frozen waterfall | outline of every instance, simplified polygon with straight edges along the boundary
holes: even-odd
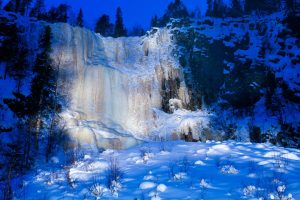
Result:
[[[105,147],[126,148],[136,143],[140,139],[147,138],[160,127],[156,110],[160,110],[168,97],[176,98],[180,106],[189,104],[189,98],[183,77],[182,71],[172,53],[173,47],[170,33],[168,29],[157,29],[143,37],[111,38],[105,38],[88,30],[64,24],[53,24],[52,28],[53,32],[53,57],[60,70],[60,93],[68,99],[65,111],[62,115],[69,133],[72,138],[83,144],[92,144],[98,147]],[[173,95],[164,95],[163,87],[168,92]]]

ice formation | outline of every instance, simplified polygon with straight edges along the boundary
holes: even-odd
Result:
[[[156,29],[142,37],[105,38],[88,30],[64,24],[52,24],[53,34],[53,57],[60,70],[61,92],[68,100],[67,110],[62,114],[69,132],[72,137],[84,143],[94,144],[98,147],[108,147],[123,148],[128,147],[137,142],[136,138],[147,138],[157,127],[157,115],[154,111],[162,108],[164,100],[170,104],[170,112],[183,107],[189,103],[189,98],[181,69],[173,55],[173,43],[168,29]]]

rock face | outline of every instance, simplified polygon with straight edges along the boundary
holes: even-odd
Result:
[[[106,38],[87,30],[70,26],[66,24],[53,24],[52,28],[53,32],[53,59],[60,70],[60,92],[67,100],[66,110],[62,115],[65,121],[70,135],[84,143],[94,143],[103,147],[110,147],[111,143],[102,145],[104,139],[114,139],[113,144],[120,143],[122,148],[129,146],[136,141],[129,136],[133,135],[136,139],[148,137],[155,128],[156,120],[155,109],[161,109],[169,111],[167,107],[170,99],[177,99],[181,105],[188,105],[189,97],[186,89],[182,71],[173,55],[173,45],[171,39],[171,35],[167,29],[158,29],[144,37],[114,38]],[[130,141],[123,142],[124,138],[131,138]]]

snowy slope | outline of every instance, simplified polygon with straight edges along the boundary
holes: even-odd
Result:
[[[24,187],[18,195],[26,195],[26,199],[95,199],[94,193],[99,190],[103,192],[98,199],[227,199],[257,199],[261,198],[270,199],[294,199],[300,199],[299,181],[300,151],[293,149],[286,149],[267,144],[238,143],[233,141],[221,142],[209,142],[203,143],[165,142],[151,142],[126,150],[119,151],[107,150],[99,154],[85,152],[75,164],[65,169],[60,167],[64,164],[57,158],[53,158],[54,163],[44,166],[39,166],[24,179]],[[123,175],[113,191],[106,187],[107,171],[111,158],[115,158]]]

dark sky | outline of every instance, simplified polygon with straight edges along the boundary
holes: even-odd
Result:
[[[123,12],[124,21],[126,26],[129,28],[137,24],[139,24],[146,28],[150,27],[149,26],[151,17],[156,14],[161,15],[164,11],[171,0],[46,0],[47,6],[56,5],[60,3],[67,3],[72,6],[74,13],[78,12],[79,8],[83,8],[86,25],[90,27],[94,25],[97,18],[101,15],[105,13],[110,15],[111,18],[114,22],[116,7],[120,6]],[[205,13],[206,7],[206,0],[183,0],[185,4],[188,8],[192,10],[197,6]]]
[[[45,0],[46,4],[48,8],[54,5],[58,5],[60,3],[66,3],[72,6],[73,17],[77,14],[80,8],[84,10],[85,25],[89,27],[89,28],[93,28],[97,18],[103,14],[108,14],[113,22],[114,22],[116,7],[120,6],[123,12],[123,16],[126,27],[130,28],[136,25],[141,25],[147,29],[150,24],[151,17],[156,14],[160,16],[164,12],[168,4],[173,0]],[[203,14],[206,10],[206,0],[183,0],[184,4],[188,7],[189,10],[194,10],[197,6]],[[8,2],[8,0],[3,0],[4,4]],[[32,1],[35,2],[35,0]]]

